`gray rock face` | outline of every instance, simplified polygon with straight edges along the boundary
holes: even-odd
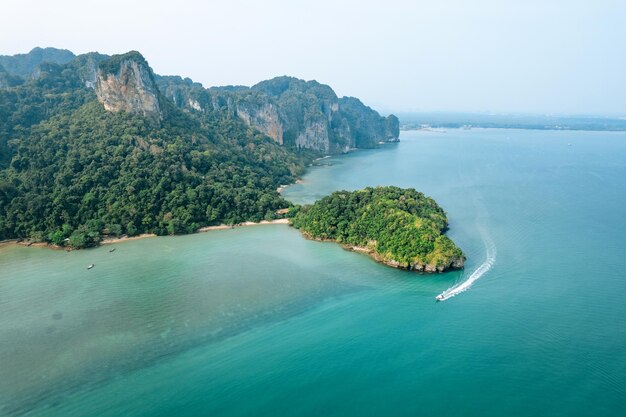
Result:
[[[176,77],[158,77],[159,88],[181,108],[198,111],[222,110],[240,118],[248,125],[256,128],[279,143],[289,147],[313,149],[326,154],[347,152],[352,148],[372,148],[383,142],[397,141],[399,134],[399,122],[395,116],[383,117],[354,98],[338,98],[330,87],[314,81],[305,81],[290,77],[279,77],[262,82],[252,87],[231,86],[205,89],[199,84]]]
[[[373,147],[382,142],[394,142],[398,141],[399,135],[399,121],[396,116],[391,115],[386,118],[382,117],[375,111],[369,107],[364,105],[359,99],[352,97],[342,97],[339,102],[340,110],[350,122],[354,135],[355,147],[360,148],[368,148]]]
[[[94,89],[96,88],[98,77],[98,67],[101,62],[109,58],[107,55],[100,54],[92,51],[91,53],[83,54],[76,57],[70,64],[74,67],[83,86]]]
[[[383,117],[357,99],[349,97],[338,98],[329,86],[313,81],[307,81],[285,76],[261,82],[251,87],[233,86],[205,89],[201,84],[176,76],[156,76],[140,53],[135,51],[109,57],[95,52],[76,56],[65,50],[35,48],[31,53],[12,56],[0,56],[0,88],[4,89],[44,77],[64,78],[67,71],[72,73],[72,81],[85,87],[95,89],[97,97],[106,110],[113,112],[124,111],[152,118],[158,121],[163,119],[165,108],[172,108],[165,98],[170,99],[178,108],[188,111],[205,113],[220,111],[239,118],[246,124],[260,131],[280,144],[297,149],[312,149],[325,154],[343,153],[353,148],[375,148],[379,143],[397,141],[399,136],[399,122],[395,116]]]
[[[307,121],[303,129],[298,134],[295,140],[296,147],[301,148],[307,148],[317,150],[326,153],[330,152],[331,145],[330,136],[328,128],[328,124],[321,120],[315,121]]]
[[[283,132],[284,128],[278,109],[273,103],[268,102],[257,106],[249,105],[244,100],[236,105],[236,113],[247,125],[256,127],[256,128],[282,145],[283,143]]]
[[[123,55],[116,55],[99,63],[96,81],[96,92],[98,99],[107,111],[115,112],[124,111],[154,118],[158,120],[162,118],[162,107],[160,101],[160,94],[155,82],[152,71],[143,57],[137,52],[130,52]]]
[[[335,131],[333,124],[341,126],[338,113],[338,98],[330,87],[318,83],[314,81],[306,82],[292,77],[279,77],[271,80],[264,81],[252,87],[249,92],[240,91],[239,94],[251,96],[250,91],[256,98],[257,102],[272,102],[277,109],[283,129],[283,143],[291,147],[313,149],[325,153],[335,153],[345,151],[349,144],[349,139],[341,136],[344,132]],[[267,123],[267,119],[259,121]]]

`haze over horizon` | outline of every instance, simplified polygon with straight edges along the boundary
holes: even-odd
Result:
[[[28,52],[36,46],[68,49],[77,54],[93,51],[110,54],[139,50],[158,74],[188,77],[206,86],[229,85],[250,85],[282,74],[329,84],[339,95],[356,96],[366,104],[382,112],[436,111],[468,112],[579,114],[626,116],[626,58],[620,53],[625,33],[626,4],[612,0],[591,2],[555,0],[551,2],[479,0],[471,3],[455,0],[433,2],[377,1],[346,1],[339,4],[326,0],[300,5],[288,1],[270,0],[263,2],[240,0],[215,4],[193,0],[176,2],[159,0],[143,4],[111,0],[103,7],[103,2],[62,0],[54,2],[25,1],[4,4],[5,23],[0,27],[0,54],[9,55]]]

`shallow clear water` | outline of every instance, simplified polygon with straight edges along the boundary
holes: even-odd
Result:
[[[70,415],[133,416],[355,415],[530,416],[612,416],[621,414],[626,393],[626,148],[625,133],[566,132],[474,129],[437,132],[403,132],[401,143],[319,161],[330,166],[313,167],[302,183],[286,189],[284,195],[295,202],[308,202],[335,190],[387,184],[416,188],[435,198],[448,213],[451,236],[469,257],[465,271],[436,275],[420,275],[392,269],[332,244],[307,241],[286,225],[259,226],[178,237],[156,238],[118,244],[112,254],[107,247],[70,253],[22,247],[0,247],[0,415],[66,416]],[[497,249],[493,266],[464,293],[438,304],[433,296],[470,276],[486,259],[490,243]]]

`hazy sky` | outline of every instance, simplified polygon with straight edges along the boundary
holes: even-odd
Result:
[[[143,54],[157,73],[187,76],[208,86],[234,84],[250,85],[281,74],[316,80],[331,85],[339,95],[357,96],[367,104],[382,111],[431,110],[549,113],[609,114],[626,116],[626,1],[596,0],[518,0],[347,1],[335,0],[295,1],[268,0],[170,1],[92,0],[3,0],[0,22],[0,55],[26,52],[36,46],[51,46],[69,49],[76,53],[92,51],[113,54],[135,49]]]

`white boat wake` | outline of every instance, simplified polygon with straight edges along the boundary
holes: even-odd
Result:
[[[444,301],[457,295],[469,289],[473,284],[476,281],[480,278],[492,268],[496,261],[497,250],[495,245],[491,239],[483,235],[483,239],[485,243],[486,251],[486,260],[470,275],[468,279],[444,291],[436,297],[436,301]]]

